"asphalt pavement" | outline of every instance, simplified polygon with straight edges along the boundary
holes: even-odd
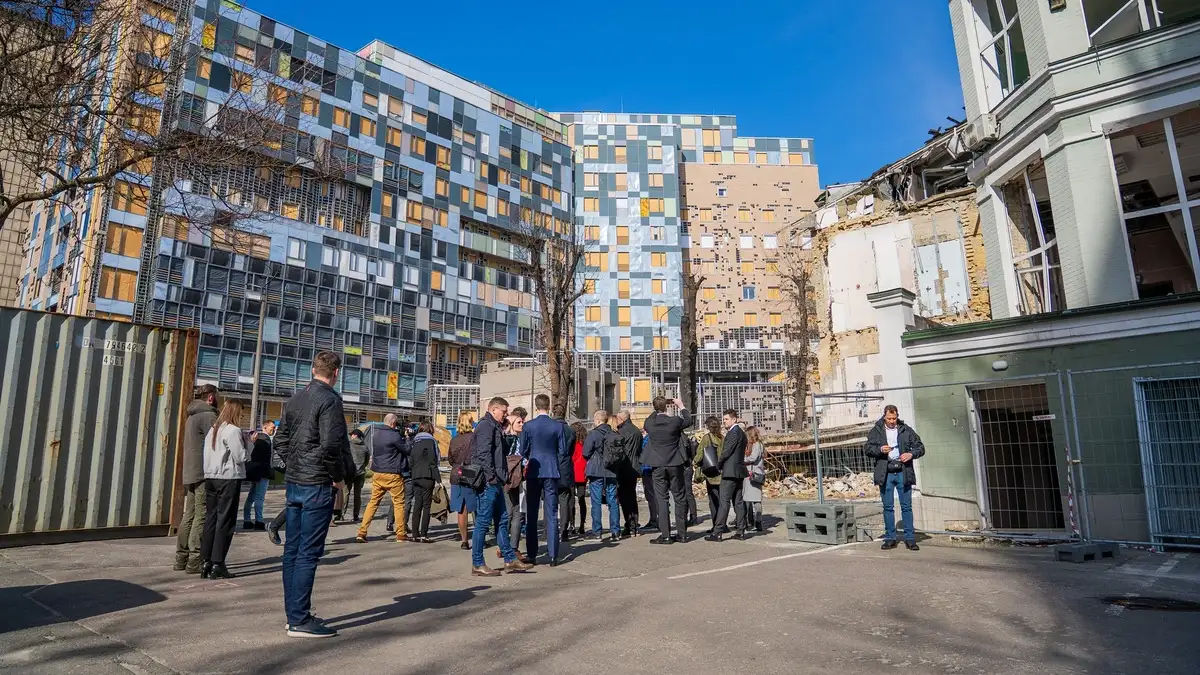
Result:
[[[614,544],[571,543],[565,565],[495,578],[471,577],[469,552],[460,550],[453,524],[433,527],[436,544],[396,543],[379,537],[356,545],[353,526],[332,527],[314,592],[315,612],[342,633],[330,640],[301,640],[284,635],[279,549],[260,532],[237,533],[229,557],[234,580],[210,581],[172,571],[174,539],[133,539],[0,550],[0,670],[24,673],[389,673],[895,673],[1200,673],[1200,612],[1141,610],[1105,600],[1151,596],[1200,602],[1200,554],[1161,554],[1125,549],[1115,560],[1078,564],[1056,562],[1045,547],[963,548],[924,542],[920,551],[881,551],[874,542],[833,547],[789,542],[778,518],[767,516],[771,531],[748,540],[651,546],[648,535]],[[283,494],[274,489],[267,499],[271,513]]]

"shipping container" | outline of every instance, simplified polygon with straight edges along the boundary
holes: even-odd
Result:
[[[165,533],[180,519],[182,455],[181,426],[194,389],[198,336],[196,332],[27,310],[0,308],[0,547],[29,543]]]

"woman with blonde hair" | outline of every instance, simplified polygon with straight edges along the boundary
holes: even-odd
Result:
[[[462,465],[471,461],[475,421],[475,414],[470,411],[462,411],[457,419],[456,434],[450,443],[448,459],[451,465],[450,482],[451,486],[450,497],[450,512],[458,514],[458,526],[461,542],[460,547],[465,550],[470,550],[470,541],[468,531],[468,515],[476,511],[476,492],[469,486],[459,484]]]
[[[222,579],[235,577],[226,567],[225,561],[236,523],[241,480],[246,476],[245,466],[249,456],[245,435],[239,424],[244,409],[240,401],[231,400],[226,402],[206,435],[203,448],[203,464],[205,480],[206,516],[201,542],[202,578]]]
[[[747,444],[744,460],[748,473],[748,477],[744,479],[743,494],[743,500],[746,505],[746,511],[756,531],[763,532],[762,516],[762,487],[765,481],[765,465],[764,448],[759,430],[755,426],[751,426],[746,430]]]

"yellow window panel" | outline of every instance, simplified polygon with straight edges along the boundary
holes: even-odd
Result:
[[[781,326],[783,323],[783,318],[781,313],[772,312],[770,315],[770,326]]]
[[[748,275],[754,273],[754,264],[751,262],[742,262],[740,268],[742,275]]]
[[[596,279],[585,279],[583,283],[583,292],[586,294],[596,294]]]
[[[629,271],[630,261],[629,253],[625,252],[619,252],[617,255],[617,271]]]
[[[651,254],[651,263],[653,267],[666,267],[666,254],[662,252],[655,252]]]
[[[704,326],[712,327],[717,325],[717,314],[710,312],[704,315]]]
[[[626,226],[618,226],[616,229],[616,243],[619,245],[629,245],[629,228]]]
[[[781,292],[779,287],[768,287],[766,297],[770,300],[777,300],[781,299]]]
[[[630,326],[630,319],[631,311],[629,307],[618,307],[618,319],[617,326]]]
[[[652,279],[652,294],[664,294],[664,280],[660,279]]]
[[[602,349],[601,344],[601,338],[598,336],[587,336],[585,339],[585,348],[590,351],[599,351]]]
[[[629,351],[632,349],[631,338],[626,336],[622,336],[619,339],[620,350],[625,351]]]
[[[626,191],[628,188],[628,174],[623,172],[615,174],[615,189],[619,191]]]
[[[651,381],[649,378],[636,378],[634,381],[634,402],[639,403],[647,403],[651,401],[652,397],[651,390],[652,392]]]
[[[757,313],[748,312],[744,313],[743,320],[743,325],[746,327],[753,327],[758,326],[758,317]]]
[[[596,305],[586,307],[585,312],[585,320],[593,322],[597,322],[601,321],[601,307]]]
[[[624,146],[617,146],[614,148],[615,154],[615,163],[625,163],[627,160],[627,148]]]
[[[618,281],[618,299],[630,299],[630,280],[622,279]]]
[[[652,309],[654,310],[653,315],[655,321],[666,321],[669,313],[669,308],[665,306],[656,306]]]
[[[207,23],[203,25],[202,34],[202,46],[205,48],[210,50],[215,49],[216,25],[212,23]]]

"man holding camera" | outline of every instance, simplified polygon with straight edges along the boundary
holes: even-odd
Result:
[[[884,410],[884,415],[869,432],[865,448],[866,455],[875,461],[874,482],[880,489],[884,514],[885,533],[881,549],[889,550],[897,547],[893,491],[899,494],[906,549],[913,551],[919,550],[915,537],[912,507],[912,489],[916,482],[913,461],[925,455],[925,448],[919,436],[914,430],[899,419],[897,406],[888,404]]]

